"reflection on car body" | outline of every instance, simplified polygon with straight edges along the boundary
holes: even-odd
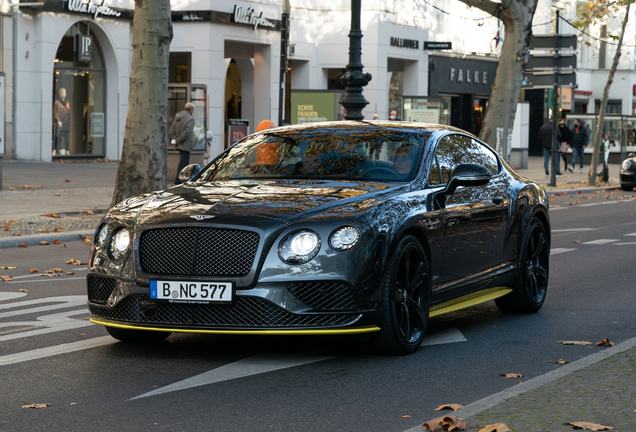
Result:
[[[547,197],[542,186],[515,173],[493,150],[465,131],[441,125],[393,122],[349,122],[343,121],[271,129],[246,137],[199,171],[196,166],[185,167],[185,184],[162,191],[127,199],[111,209],[99,225],[91,255],[87,284],[91,321],[104,325],[113,337],[127,341],[163,340],[172,332],[287,334],[363,334],[370,349],[397,354],[413,353],[422,341],[428,318],[493,299],[502,311],[537,312],[545,301],[548,286],[550,231]],[[216,287],[232,287],[216,299]]]

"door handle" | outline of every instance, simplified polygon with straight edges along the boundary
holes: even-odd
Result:
[[[496,205],[501,205],[503,203],[504,199],[501,197],[496,197],[492,199],[492,202]]]

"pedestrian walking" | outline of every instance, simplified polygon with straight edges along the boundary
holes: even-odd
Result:
[[[572,135],[570,130],[566,124],[564,119],[562,118],[559,124],[559,130],[561,135],[561,139],[559,147],[559,152],[564,162],[564,171],[568,170],[567,151],[571,144]]]
[[[174,183],[179,184],[183,183],[179,179],[179,172],[189,164],[190,152],[191,152],[194,140],[194,125],[195,123],[193,115],[195,107],[193,103],[187,102],[183,110],[176,114],[175,118],[169,130],[169,135],[171,139],[175,140],[177,149],[180,155],[176,178]]]
[[[552,122],[547,122],[540,128],[539,133],[539,140],[543,149],[544,159],[544,165],[545,173],[546,177],[549,177],[549,165],[553,143],[554,127]],[[557,168],[557,176],[561,176],[560,167],[560,162],[558,159]],[[562,138],[559,130],[557,127],[557,140],[561,143]]]
[[[580,172],[583,173],[584,159],[584,152],[589,140],[589,133],[583,122],[578,118],[574,123],[574,127],[571,131],[571,147],[573,152],[570,171],[571,173],[575,170],[577,156],[580,161]]]

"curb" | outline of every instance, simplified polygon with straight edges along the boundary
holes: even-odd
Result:
[[[622,342],[612,347],[590,355],[542,375],[536,377],[529,380],[476,401],[454,412],[453,415],[466,419],[498,405],[509,399],[539,388],[543,386],[608,358],[636,347],[636,337]],[[422,432],[422,426],[417,426],[403,432]]]
[[[0,238],[0,249],[14,248],[27,242],[27,246],[38,245],[40,241],[46,241],[52,244],[54,240],[59,240],[62,242],[76,241],[81,240],[83,236],[92,236],[95,232],[92,230],[88,231],[74,231],[62,233],[48,233],[13,237],[7,238]]]
[[[560,194],[564,193],[568,195],[572,195],[582,193],[592,193],[596,191],[605,191],[618,190],[622,188],[619,186],[612,186],[610,187],[604,187],[581,189],[576,189],[556,190],[546,191],[546,195],[553,195]]]

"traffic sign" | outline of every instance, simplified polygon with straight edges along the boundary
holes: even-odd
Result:
[[[540,73],[530,73],[524,74],[524,88],[531,88],[535,89],[546,88],[553,88],[555,81],[555,74],[551,71]],[[558,84],[562,87],[576,87],[576,72],[571,72],[566,74],[558,74]]]
[[[530,50],[543,49],[548,49],[552,50],[557,49],[562,49],[575,50],[577,47],[577,36],[572,34],[559,34],[557,39],[556,35],[550,34],[546,34],[544,35],[532,35],[530,46]]]
[[[534,54],[530,55],[528,63],[525,67],[526,71],[551,69],[555,67],[576,69],[577,65],[577,56],[574,54],[562,55],[556,58],[556,54]]]

